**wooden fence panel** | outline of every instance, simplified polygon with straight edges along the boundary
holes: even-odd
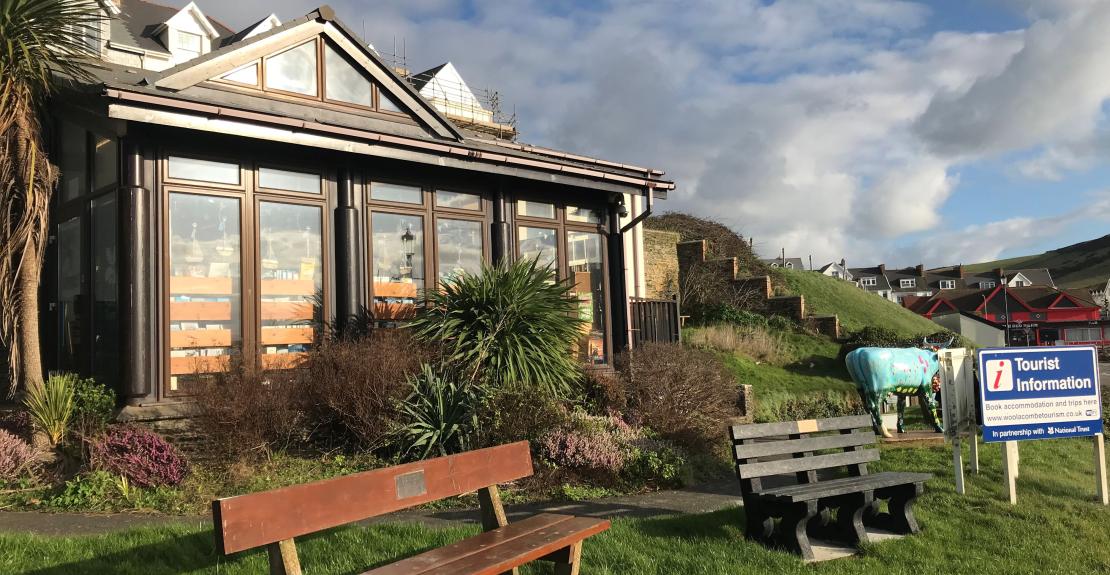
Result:
[[[632,342],[634,347],[646,342],[675,343],[680,342],[680,332],[681,324],[678,300],[661,300],[632,297],[630,301],[630,312],[632,327]]]

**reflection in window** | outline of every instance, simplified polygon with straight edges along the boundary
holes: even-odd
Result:
[[[258,63],[251,64],[231,72],[221,77],[223,80],[256,86],[258,83]]]
[[[81,221],[78,216],[61,223],[58,227],[58,297],[61,347],[59,355],[59,369],[66,371],[79,371],[79,355],[84,342],[81,328],[82,304],[86,301],[82,295],[81,266]]]
[[[86,192],[88,170],[87,165],[87,135],[84,129],[68,121],[63,120],[60,124],[59,142],[60,148],[61,183],[60,184],[63,202],[77,198]]]
[[[111,386],[120,380],[120,345],[118,293],[118,265],[117,236],[118,232],[117,217],[118,210],[114,191],[90,202],[92,230],[92,278],[93,306],[92,315],[93,347],[93,375],[99,383]]]
[[[262,362],[264,368],[282,368],[291,367],[301,360],[315,337],[311,322],[317,314],[314,305],[315,297],[322,294],[322,215],[320,207],[266,202],[260,202],[259,214],[261,266],[260,303]]]
[[[321,190],[321,178],[319,174],[315,173],[291,171],[260,167],[258,171],[259,187],[273,189],[319,194]]]
[[[521,216],[541,218],[552,219],[555,217],[555,208],[553,204],[539,202],[525,201],[517,201],[517,207],[518,215]]]
[[[99,190],[104,187],[116,184],[118,180],[118,141],[114,138],[106,138],[94,135],[94,155],[93,162],[94,190]]]
[[[376,318],[387,321],[405,319],[413,315],[419,291],[424,288],[424,239],[423,218],[419,216],[374,212],[371,216],[374,312]]]
[[[521,258],[529,260],[536,259],[539,266],[555,267],[557,260],[557,242],[556,231],[552,229],[521,226],[518,230],[518,248]]]
[[[362,105],[368,107],[373,107],[373,93],[370,81],[341,54],[330,45],[325,44],[325,91],[327,99]]]
[[[379,98],[379,103],[378,108],[381,110],[398,113],[402,113],[403,111],[399,104],[394,99],[379,88],[378,90]]]
[[[607,361],[606,344],[606,318],[602,250],[602,239],[599,233],[567,231],[567,263],[574,294],[578,301],[579,317],[585,322],[580,340],[579,354],[581,359],[592,364],[603,364]]]
[[[185,157],[169,156],[168,161],[168,177],[174,179],[200,181],[236,185],[240,184],[240,170],[238,164],[218,162]]]
[[[416,186],[408,186],[395,184],[374,182],[371,186],[371,199],[376,200],[399,202],[406,203],[419,204],[423,203],[423,193],[421,188]]]
[[[466,274],[476,274],[480,272],[483,260],[483,222],[440,218],[437,222],[438,277],[441,282]]]
[[[317,79],[316,68],[317,60],[316,41],[311,41],[281,53],[266,60],[265,77],[266,87],[281,90],[312,96],[317,96]]]
[[[198,374],[220,371],[226,367],[228,355],[234,347],[241,345],[241,288],[239,199],[180,193],[171,193],[169,198],[169,271],[170,391],[176,391],[193,382]]]
[[[566,207],[566,220],[572,222],[577,222],[594,223],[598,224],[602,223],[602,215],[600,210],[582,208],[571,206]]]
[[[481,198],[479,195],[443,190],[439,190],[435,192],[435,205],[438,207],[472,210],[481,210]]]

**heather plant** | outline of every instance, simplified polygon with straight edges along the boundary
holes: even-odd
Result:
[[[93,468],[105,471],[117,476],[124,476],[133,486],[142,487],[171,486],[180,484],[188,473],[189,469],[188,463],[175,447],[155,432],[144,428],[125,425],[110,426],[103,434],[94,439],[90,446],[91,460]]]
[[[566,426],[554,430],[542,437],[539,443],[539,450],[542,455],[558,466],[590,472],[599,472],[614,477],[620,473],[624,466],[626,459],[625,450],[613,434],[601,430],[587,428],[583,429]]]
[[[43,433],[52,446],[58,446],[64,439],[69,430],[74,411],[74,389],[79,378],[73,374],[51,375],[43,385],[29,388],[25,400],[25,404],[31,416],[34,427]]]
[[[19,409],[0,411],[0,429],[8,432],[14,435],[25,439],[30,437],[33,429],[33,425],[30,414],[26,409],[21,408]]]
[[[38,463],[40,458],[36,450],[28,443],[15,435],[0,428],[0,483],[15,481],[31,472]]]
[[[426,296],[428,302],[411,324],[417,339],[439,349],[443,359],[466,381],[486,384],[492,387],[538,386],[555,395],[567,396],[581,375],[574,352],[581,324],[571,284],[558,280],[555,270],[532,259],[484,267],[479,274],[462,274],[441,283],[438,289],[429,291]]]

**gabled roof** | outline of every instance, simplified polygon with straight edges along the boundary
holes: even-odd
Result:
[[[156,37],[159,29],[167,21],[180,12],[181,8],[170,7],[139,0],[122,0],[119,15],[110,21],[110,42],[147,50],[168,54],[169,50]],[[207,18],[209,24],[219,36],[232,36],[235,32],[215,19]]]
[[[218,44],[219,47],[227,46],[268,31],[273,28],[282,24],[275,14],[270,15],[244,28],[233,35],[222,37]]]
[[[760,260],[764,263],[774,267],[786,267],[790,269],[795,269],[802,270],[806,269],[802,258],[785,258],[785,263],[782,258],[770,258]]]

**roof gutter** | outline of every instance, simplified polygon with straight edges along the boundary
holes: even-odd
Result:
[[[568,174],[641,187],[648,189],[650,211],[652,191],[664,192],[675,188],[675,184],[671,182],[625,176],[590,169],[507,155],[492,153],[456,145],[449,145],[410,138],[295,119],[276,115],[198,103],[109,88],[103,94],[109,98],[195,112],[215,117],[231,118],[301,130],[348,137],[434,152],[445,155],[492,163],[498,163]]]

